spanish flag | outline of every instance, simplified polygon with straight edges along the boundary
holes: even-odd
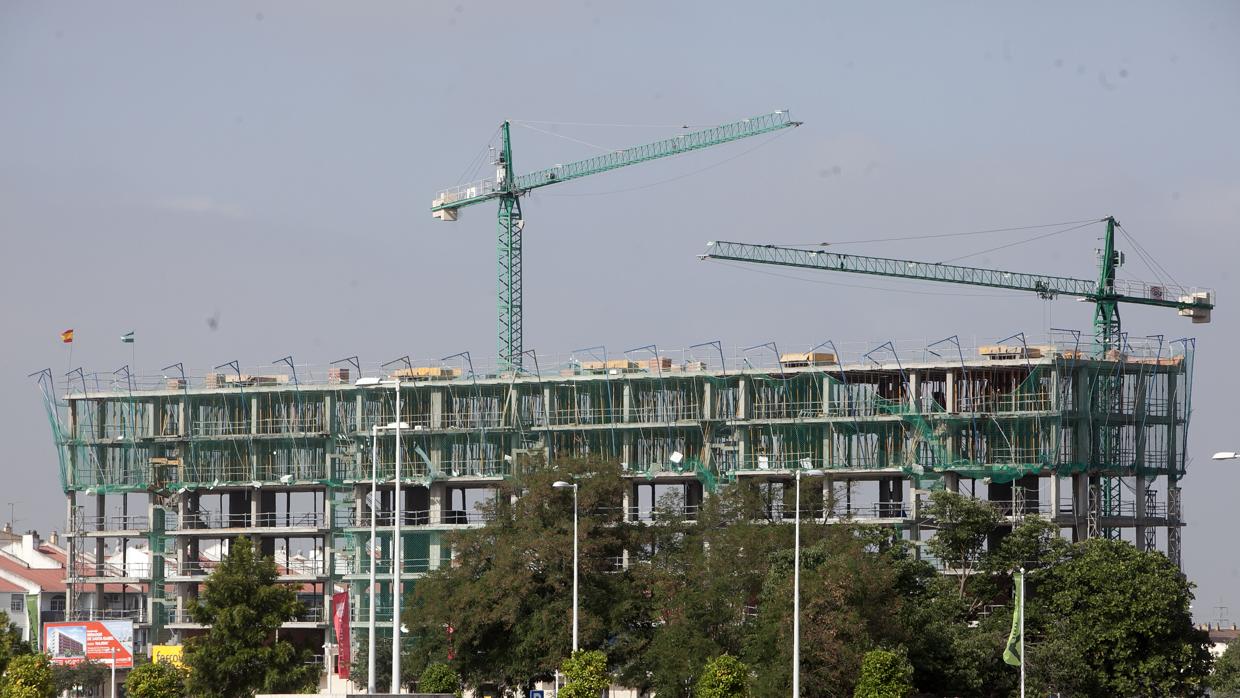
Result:
[[[73,342],[74,329],[69,329],[62,332],[60,336],[62,343],[69,344]]]

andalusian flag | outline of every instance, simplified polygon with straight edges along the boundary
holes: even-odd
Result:
[[[68,329],[59,334],[62,342],[62,343],[69,344],[73,342],[74,330],[72,329]]]
[[[1014,573],[1014,608],[1011,631],[1003,655],[1004,662],[1013,666],[1022,666],[1023,640],[1024,580],[1022,571]]]
[[[124,343],[134,343],[135,339],[134,338],[134,333],[135,332],[131,331],[121,336],[120,340]]]

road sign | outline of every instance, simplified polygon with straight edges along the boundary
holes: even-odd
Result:
[[[544,691],[540,690],[531,690],[529,694],[529,698],[544,698]]]

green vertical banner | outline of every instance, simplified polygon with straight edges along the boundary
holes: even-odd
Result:
[[[42,626],[40,622],[39,594],[27,594],[26,598],[26,602],[31,644],[37,652],[42,649]]]
[[[1014,607],[1011,630],[1003,655],[1004,662],[1013,666],[1021,666],[1021,651],[1023,646],[1022,629],[1023,601],[1023,572],[1016,572],[1013,577],[1014,589]]]

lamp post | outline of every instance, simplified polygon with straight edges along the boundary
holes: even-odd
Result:
[[[800,485],[802,475],[813,477],[822,476],[824,472],[818,469],[802,470],[798,468],[795,472],[795,504],[794,527],[794,593],[793,626],[792,692],[793,698],[800,698],[800,597],[799,590],[800,568],[800,512],[801,508]]]
[[[376,537],[375,505],[377,501],[377,463],[378,459],[377,438],[379,430],[394,430],[395,437],[394,508],[392,565],[393,569],[393,595],[392,623],[393,633],[391,694],[401,693],[400,672],[400,631],[401,549],[401,429],[409,426],[400,420],[401,404],[401,388],[399,379],[383,380],[377,378],[359,378],[354,384],[359,387],[382,386],[395,388],[395,420],[383,427],[372,425],[372,473],[371,534],[372,558],[370,562],[370,595],[368,666],[368,693],[376,693],[375,676],[375,562],[373,553]]]
[[[1212,457],[1213,460],[1225,460],[1240,459],[1240,453],[1232,452],[1217,452]]]
[[[401,507],[402,492],[401,469],[401,388],[399,380],[389,381],[395,389],[395,455],[394,478],[394,513],[393,562],[392,660],[391,693],[396,694],[401,693],[401,644],[400,637],[401,627],[400,618],[402,555],[401,520],[402,516]]]
[[[572,650],[575,654],[579,648],[578,640],[579,636],[578,585],[579,564],[578,521],[578,484],[564,481],[556,481],[552,487],[563,489],[571,488],[573,492],[573,600],[572,623]]]
[[[372,695],[376,693],[376,608],[375,597],[376,575],[375,571],[377,542],[376,504],[378,500],[377,485],[378,474],[377,470],[378,460],[378,425],[374,424],[371,429],[372,449],[372,487],[369,501],[370,515],[370,535],[368,544],[369,564],[369,592],[368,655],[367,693]]]

